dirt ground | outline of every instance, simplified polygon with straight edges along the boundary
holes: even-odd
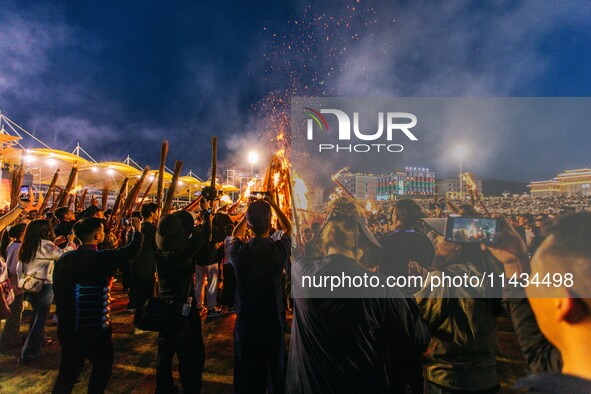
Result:
[[[134,336],[133,313],[125,309],[127,302],[117,281],[113,290],[112,321],[115,358],[112,376],[108,388],[108,393],[153,393],[155,389],[155,374],[157,347],[157,333],[147,332]],[[57,341],[46,345],[40,358],[22,367],[15,362],[21,350],[19,347],[0,353],[0,393],[45,393],[50,392],[57,374],[60,358],[59,345]],[[232,393],[233,331],[235,315],[224,315],[207,321],[203,315],[203,333],[206,350],[206,358],[203,376],[203,393]],[[519,349],[510,321],[506,317],[499,320],[499,340],[501,353],[497,359],[502,381],[503,392],[513,392],[509,389],[517,379],[525,374],[525,363]],[[86,385],[90,372],[90,365],[87,361],[79,383],[75,386],[74,393],[86,393]],[[26,309],[21,328],[22,335],[26,335],[30,314]],[[56,325],[48,326],[45,333],[48,338],[57,338]],[[178,384],[178,375],[175,370],[175,378]],[[286,335],[287,342],[290,335]]]

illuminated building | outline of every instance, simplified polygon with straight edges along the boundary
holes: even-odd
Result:
[[[397,170],[389,174],[381,175],[377,177],[377,200],[394,200],[398,198],[406,196],[411,197],[428,197],[433,196],[435,189],[435,173],[428,168],[420,167],[405,167],[405,170]]]
[[[377,178],[374,174],[348,173],[344,173],[339,176],[339,180],[343,185],[356,199],[369,200],[376,200]]]
[[[531,182],[528,186],[532,196],[587,196],[591,195],[591,169],[587,168],[571,170],[566,170],[551,180]]]

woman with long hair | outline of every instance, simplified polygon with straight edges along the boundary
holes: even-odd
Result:
[[[62,244],[65,238],[56,239],[49,221],[44,219],[38,219],[32,221],[27,225],[18,255],[19,259],[17,271],[19,278],[26,277],[31,277],[44,282],[37,291],[27,291],[27,297],[33,309],[33,316],[30,325],[30,329],[19,359],[20,364],[27,362],[39,357],[44,337],[44,331],[51,304],[53,300],[52,277],[54,264],[65,252],[73,250],[77,247],[73,242],[74,235],[68,235],[69,244],[64,249],[60,249],[56,244]]]
[[[360,392],[385,393],[392,389],[386,370],[386,352],[390,349],[405,349],[409,353],[419,354],[426,350],[430,337],[426,324],[421,317],[416,303],[411,299],[407,300],[399,289],[383,287],[353,287],[345,285],[333,290],[330,286],[316,285],[309,286],[304,282],[309,278],[321,279],[326,277],[339,278],[369,278],[370,283],[376,280],[386,284],[386,276],[370,272],[372,249],[379,248],[379,244],[368,229],[364,209],[348,198],[340,197],[330,202],[327,209],[327,217],[320,233],[319,242],[323,257],[317,260],[305,256],[297,260],[292,269],[292,290],[294,297],[294,310],[286,387],[288,393]]]

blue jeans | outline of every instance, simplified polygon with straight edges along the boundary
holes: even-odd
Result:
[[[53,290],[51,284],[45,284],[38,293],[27,293],[27,297],[33,309],[33,315],[30,326],[30,330],[22,351],[21,356],[23,360],[32,359],[37,358],[40,354],[42,345],[44,338],[44,331],[53,298]]]

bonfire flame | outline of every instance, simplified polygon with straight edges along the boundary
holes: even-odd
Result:
[[[331,178],[334,182],[334,180],[338,180],[341,174],[344,172],[348,171],[349,167],[344,167],[336,173],[331,176]]]
[[[342,173],[348,170],[348,167],[344,167],[336,173],[331,176],[331,178],[333,181],[337,186],[334,193],[329,196],[329,200],[331,201],[339,197],[344,196],[353,199],[355,199],[354,195],[349,191],[345,188],[345,186],[341,183],[339,179],[341,174]]]
[[[243,197],[246,198],[250,197],[251,192],[251,188],[255,185],[256,181],[257,180],[253,179],[249,181],[245,190],[244,195]]]
[[[304,181],[298,177],[294,177],[294,186],[295,202],[298,208],[304,209],[308,209],[308,202],[306,194],[308,193],[308,188]]]
[[[368,200],[367,199],[366,205],[365,207],[368,212],[370,212],[375,215],[378,211],[377,207],[375,207],[372,201]]]
[[[470,192],[475,193],[477,192],[477,185],[472,174],[470,173],[462,173],[461,176],[466,185],[467,189],[469,189]]]
[[[83,190],[83,187],[80,185],[79,185],[75,187],[70,190],[69,194],[74,195],[78,193],[79,191]]]

